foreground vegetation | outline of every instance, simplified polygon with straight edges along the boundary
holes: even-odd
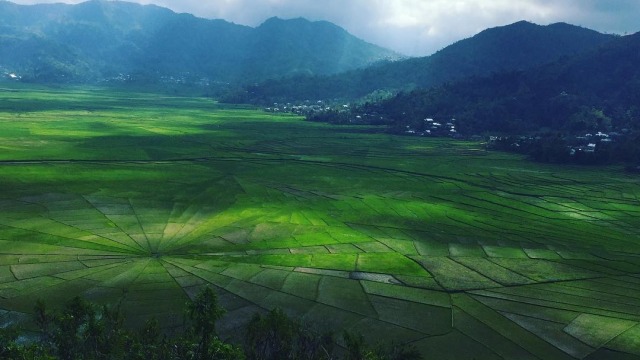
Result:
[[[2,326],[27,321],[37,299],[45,298],[53,311],[60,311],[75,295],[98,304],[117,304],[126,316],[123,327],[142,328],[149,317],[155,317],[162,332],[178,331],[183,323],[183,304],[210,286],[227,312],[217,323],[220,336],[240,343],[253,316],[279,308],[289,317],[315,324],[319,333],[361,333],[367,343],[392,342],[409,344],[433,358],[493,358],[595,359],[617,356],[640,356],[640,298],[639,179],[618,168],[588,169],[526,163],[521,156],[488,152],[479,143],[387,135],[375,127],[336,126],[307,122],[300,118],[221,106],[204,99],[113,92],[99,89],[11,89],[0,90],[0,305]]]
[[[395,345],[373,348],[364,343],[361,336],[345,332],[343,336],[344,349],[341,356],[334,351],[333,335],[316,333],[311,328],[289,318],[280,309],[274,309],[265,316],[257,314],[251,319],[245,334],[244,348],[224,342],[216,335],[216,322],[224,315],[224,310],[218,305],[216,293],[207,287],[186,305],[183,330],[171,335],[163,334],[154,318],[149,319],[140,331],[132,331],[123,326],[124,318],[118,307],[97,307],[79,297],[72,298],[59,313],[52,313],[48,311],[44,302],[38,301],[35,308],[35,322],[38,328],[37,336],[29,340],[19,340],[20,330],[16,328],[0,329],[0,358],[6,360],[91,359],[174,360],[245,360],[327,360],[334,359],[357,360],[403,360],[422,359],[416,350],[403,346]]]

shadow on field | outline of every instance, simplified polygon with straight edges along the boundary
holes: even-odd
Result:
[[[335,136],[342,133],[347,134],[382,134],[386,133],[386,127],[380,126],[342,126],[338,127],[330,125],[301,121],[297,123],[293,122],[281,123],[283,122],[250,121],[242,121],[235,124],[232,122],[227,122],[222,127],[218,124],[207,124],[199,126],[200,129],[209,131],[213,130],[228,129],[235,129],[239,131],[254,131],[271,136],[279,133],[283,130],[307,133],[305,132],[313,131],[314,136],[325,135]],[[276,132],[264,132],[267,130],[280,130]]]

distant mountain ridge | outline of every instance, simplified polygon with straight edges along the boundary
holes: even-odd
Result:
[[[381,105],[384,112],[397,128],[419,123],[424,119],[425,113],[432,117],[459,117],[462,130],[468,134],[479,133],[487,131],[514,134],[539,131],[543,129],[573,133],[577,132],[618,131],[631,129],[640,130],[640,39],[640,33],[618,38],[596,49],[528,70],[498,73],[482,78],[471,78],[439,88],[400,94]]]
[[[387,99],[351,107],[349,111],[319,113],[310,115],[311,120],[339,123],[354,123],[387,125],[393,133],[452,135],[439,127],[433,127],[432,119],[443,124],[455,119],[455,135],[471,136],[481,134],[504,135],[542,135],[560,139],[565,133],[574,136],[599,133],[626,134],[630,149],[618,148],[621,152],[629,154],[635,164],[640,160],[640,81],[640,32],[632,35],[621,36],[591,50],[528,69],[496,72],[486,76],[475,76],[433,87],[403,92]]]
[[[543,26],[524,21],[509,25],[488,29],[470,38],[459,41],[430,56],[380,64],[342,74],[323,77],[299,77],[277,81],[270,81],[247,89],[246,101],[258,103],[268,103],[272,101],[291,101],[309,99],[356,99],[378,90],[409,90],[413,88],[428,88],[474,76],[485,76],[493,73],[527,69],[588,51],[611,41],[617,37],[580,27],[562,23]]]
[[[20,5],[0,0],[0,67],[19,74],[26,80],[41,82],[89,82],[121,76],[133,76],[143,81],[176,76],[202,77],[217,82],[251,82],[297,74],[316,75],[328,75],[364,67],[382,60],[394,60],[402,57],[398,54],[358,39],[336,25],[326,22],[313,22],[303,19],[285,20],[274,18],[255,28],[235,24],[222,20],[207,20],[188,14],[178,14],[162,7],[115,1],[93,0],[76,5],[54,4]]]

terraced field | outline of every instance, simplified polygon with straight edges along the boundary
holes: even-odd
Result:
[[[384,135],[372,128],[338,127],[304,122],[301,118],[265,114],[253,110],[224,108],[208,100],[99,90],[3,89],[0,93],[0,304],[2,325],[25,319],[39,297],[54,305],[78,294],[100,303],[120,303],[133,326],[154,315],[168,328],[181,325],[184,301],[205,286],[214,286],[227,312],[220,330],[226,336],[234,336],[254,313],[278,307],[321,328],[358,330],[369,340],[410,342],[434,359],[576,359],[637,358],[640,347],[640,180],[615,168],[564,168],[534,164],[516,156],[485,152],[482,144]]]

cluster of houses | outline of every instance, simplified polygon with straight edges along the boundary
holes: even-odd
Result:
[[[182,76],[177,76],[169,75],[167,76],[161,76],[160,78],[160,82],[164,84],[187,84],[187,80],[186,76],[180,75]]]
[[[593,154],[601,146],[619,141],[629,133],[629,129],[623,129],[621,133],[617,132],[606,132],[587,133],[583,135],[573,136],[566,136],[562,137],[562,141],[566,144],[566,148],[570,156],[576,156],[580,154]],[[500,142],[508,141],[509,147],[514,150],[526,147],[543,139],[539,136],[500,137],[498,136],[489,136],[487,146],[493,147]]]
[[[300,115],[307,115],[315,113],[329,111],[333,109],[332,107],[328,105],[323,101],[318,101],[313,103],[308,100],[301,103],[296,104],[288,103],[274,103],[272,107],[268,107],[264,109],[266,112],[279,113],[290,113]],[[349,105],[342,105],[345,110],[349,110]]]
[[[129,74],[123,74],[121,73],[117,75],[109,78],[104,79],[105,82],[121,82],[119,83],[129,82],[134,80],[133,76]]]
[[[212,83],[211,79],[204,77],[200,78],[187,73],[179,75],[167,75],[159,77],[159,82],[165,84],[190,85],[196,85],[202,87],[209,87]],[[131,74],[120,73],[120,74],[110,77],[103,79],[102,82],[111,83],[126,83],[133,82],[139,80],[140,76],[138,76]]]
[[[580,136],[576,136],[575,139],[570,139],[569,151],[570,155],[575,156],[578,152],[589,153],[594,153],[597,147],[601,144],[605,144],[614,142],[623,135],[619,133],[615,132],[608,133],[604,133],[600,131],[594,134],[588,133],[584,135]]]
[[[209,78],[205,77],[198,77],[191,74],[187,72],[183,74],[177,75],[168,75],[160,77],[160,82],[166,84],[192,85],[195,85],[201,87],[209,87],[212,82]]]
[[[345,124],[362,125],[380,124],[384,123],[385,117],[379,113],[374,111],[366,112],[354,112],[351,105],[338,102],[320,101],[312,102],[307,100],[299,104],[285,103],[274,103],[272,107],[268,107],[264,109],[266,112],[281,113],[290,113],[309,117],[316,115],[330,115],[330,119],[326,119],[326,121]]]
[[[457,137],[458,133],[456,126],[456,119],[451,119],[445,122],[437,121],[432,118],[428,117],[424,119],[422,124],[418,124],[421,126],[415,126],[407,125],[406,127],[405,134],[409,135],[424,136],[444,136]]]
[[[14,72],[7,70],[3,68],[0,68],[0,73],[2,74],[2,78],[10,80],[18,81],[22,79],[22,77],[18,74]]]

